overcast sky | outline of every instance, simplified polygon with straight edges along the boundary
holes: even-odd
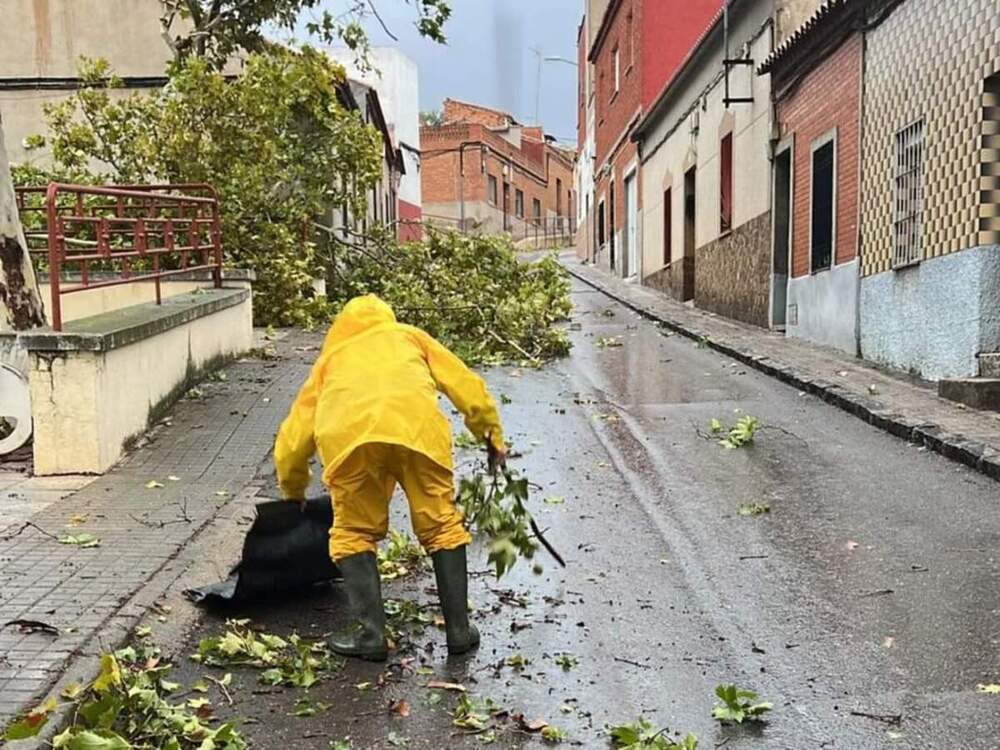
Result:
[[[530,123],[536,120],[536,92],[540,93],[538,100],[539,117],[547,132],[561,139],[576,140],[576,67],[562,62],[543,62],[539,88],[538,58],[532,48],[539,50],[542,56],[560,56],[576,61],[576,32],[582,13],[582,0],[451,0],[452,16],[445,29],[449,42],[442,46],[421,38],[414,27],[415,9],[403,0],[377,0],[377,6],[388,27],[399,39],[398,43],[392,41],[373,20],[367,26],[374,45],[395,45],[418,64],[420,75],[420,105],[423,110],[439,109],[443,99],[448,96],[511,111],[520,122]],[[343,0],[325,0],[325,6],[333,12],[343,8]]]

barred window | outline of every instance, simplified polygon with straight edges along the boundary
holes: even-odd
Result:
[[[893,259],[893,267],[897,268],[916,263],[923,259],[922,236],[922,220],[924,201],[924,122],[922,119],[895,133],[896,151]]]

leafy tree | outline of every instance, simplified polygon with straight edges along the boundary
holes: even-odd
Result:
[[[304,12],[314,10],[321,4],[321,0],[161,0],[160,24],[164,38],[178,60],[193,56],[204,57],[219,67],[237,51],[259,52],[268,47],[264,29],[269,25],[292,31]],[[326,10],[306,25],[307,30],[326,43],[338,41],[355,51],[362,63],[367,62],[368,40],[363,24],[366,19],[375,18],[391,37],[396,39],[382,20],[374,0],[349,0],[345,11],[335,15]],[[420,35],[439,43],[445,42],[444,26],[451,13],[447,0],[404,0],[416,13],[416,25]]]
[[[439,110],[430,110],[426,111],[421,111],[419,116],[421,124],[425,126],[438,127],[444,123],[444,118],[443,113]]]
[[[202,58],[192,57],[175,66],[164,89],[150,94],[112,95],[121,84],[105,61],[86,61],[80,74],[84,84],[72,98],[46,108],[52,154],[60,175],[77,182],[208,182],[218,190],[222,204],[222,234],[228,264],[253,269],[257,273],[255,313],[260,323],[310,325],[317,314],[325,314],[322,303],[309,301],[312,278],[323,272],[306,230],[314,219],[336,205],[360,216],[365,210],[365,195],[383,174],[381,134],[339,103],[336,89],[343,80],[343,69],[320,52],[307,47],[297,51],[277,47],[248,56],[243,74],[229,81]]]

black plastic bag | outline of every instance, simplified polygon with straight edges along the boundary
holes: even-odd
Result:
[[[257,515],[244,541],[242,559],[232,570],[227,580],[203,587],[188,589],[184,593],[193,602],[201,604],[244,602],[281,598],[293,595],[315,584],[341,578],[339,571],[329,555],[329,532],[333,522],[332,504],[328,497],[308,499],[304,508],[298,503],[286,501],[270,501],[257,504]]]

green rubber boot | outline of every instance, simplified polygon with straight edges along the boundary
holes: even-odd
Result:
[[[477,648],[480,642],[480,636],[476,627],[468,622],[468,587],[466,546],[437,552],[432,555],[440,603],[445,622],[448,651],[451,655],[463,654]]]
[[[389,652],[385,635],[385,614],[382,601],[380,577],[375,552],[362,552],[337,560],[348,596],[351,609],[358,621],[356,627],[349,631],[331,636],[327,644],[337,654],[373,661],[385,661]]]

